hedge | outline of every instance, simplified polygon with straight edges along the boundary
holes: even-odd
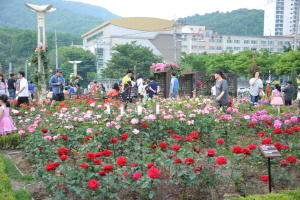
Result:
[[[9,149],[14,149],[20,144],[21,140],[21,139],[20,135],[16,132],[17,133],[13,133],[6,135],[1,135],[0,138],[0,149],[6,149],[11,148]]]
[[[251,195],[246,197],[234,198],[229,199],[232,200],[299,200],[300,198],[300,189],[296,189],[298,190],[286,190],[282,191],[279,193],[271,193],[264,195]]]
[[[0,154],[0,199],[11,200],[15,200],[14,193],[12,189],[11,188],[11,184],[10,180],[8,176],[5,172],[5,167],[4,158],[2,154]]]

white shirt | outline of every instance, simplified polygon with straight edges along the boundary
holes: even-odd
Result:
[[[20,82],[20,90],[24,87],[23,91],[19,93],[18,97],[27,97],[29,96],[28,87],[28,83],[26,79],[24,78],[22,78]]]
[[[5,83],[1,81],[0,82],[0,94],[6,94],[7,88],[7,83]]]
[[[215,97],[216,93],[216,86],[213,86],[211,89],[212,95],[214,95]]]
[[[300,100],[300,93],[298,91],[297,96],[297,100]]]
[[[143,86],[143,80],[144,79],[140,78],[137,80],[138,92],[139,94],[143,94],[142,93],[144,87]]]

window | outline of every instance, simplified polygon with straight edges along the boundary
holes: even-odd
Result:
[[[240,49],[240,47],[234,47],[235,52],[236,51],[239,51]]]
[[[222,50],[222,47],[221,46],[217,46],[217,50]]]
[[[210,36],[210,32],[206,32],[206,36]]]
[[[209,39],[210,44],[211,43],[215,43],[215,39]]]
[[[236,44],[239,44],[240,42],[240,40],[234,40],[235,45]]]
[[[284,44],[284,45],[288,45],[289,43],[289,41],[285,41]]]
[[[215,50],[215,46],[209,46],[209,50]]]
[[[272,48],[268,49],[271,51],[274,51],[274,49]]]
[[[268,44],[273,45],[274,43],[274,41],[268,41]]]
[[[198,40],[199,39],[193,38],[192,37],[192,42],[197,42]]]
[[[251,40],[251,44],[257,44],[257,41],[253,40]]]
[[[199,42],[205,42],[205,39],[199,39]]]
[[[222,39],[217,39],[217,43],[222,43]]]
[[[201,27],[200,29],[199,27],[199,31],[202,31]]]
[[[278,45],[283,45],[283,41],[278,41]]]
[[[227,47],[227,50],[232,50],[234,48],[231,47]]]
[[[192,46],[192,49],[198,49],[198,46]]]
[[[193,31],[193,28],[190,28],[191,31]]]
[[[244,50],[250,50],[250,47],[244,47]]]
[[[205,48],[205,46],[199,46],[199,49],[204,50]]]
[[[182,45],[182,49],[187,49],[187,45]]]
[[[88,38],[87,37],[87,42],[88,42],[97,38],[98,37],[104,36],[103,35],[103,31],[102,31],[98,33]]]
[[[283,48],[278,48],[278,52],[283,52]]]
[[[227,40],[227,43],[232,43],[232,40]]]
[[[244,44],[250,44],[250,40],[244,40]]]
[[[187,38],[182,38],[182,42],[186,42],[187,40]]]
[[[267,41],[261,41],[261,44],[267,44]]]

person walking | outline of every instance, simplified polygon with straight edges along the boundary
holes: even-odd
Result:
[[[89,93],[93,92],[93,87],[92,89],[93,85],[92,81],[89,81],[88,87],[88,91]]]
[[[263,85],[262,81],[259,77],[259,72],[254,72],[253,75],[253,79],[252,77],[249,81],[250,87],[250,97],[253,104],[253,105],[257,103],[259,99],[259,94],[262,89],[263,89]]]
[[[17,107],[20,107],[20,104],[26,103],[27,105],[29,101],[28,97],[29,97],[28,87],[28,83],[26,79],[25,78],[25,72],[23,71],[19,71],[18,76],[18,77],[20,80],[19,90],[16,94],[15,96],[18,97],[17,102]]]
[[[158,95],[159,91],[159,87],[158,83],[154,81],[154,76],[152,76],[148,79],[150,79],[150,81],[148,85],[149,91],[149,98],[153,98],[154,95]]]
[[[34,97],[34,95],[35,91],[34,93],[35,86],[34,86],[32,81],[29,81],[28,89],[30,94],[31,94],[31,98],[33,101]]]
[[[0,95],[0,135],[6,135],[15,131],[16,129],[16,128],[12,119],[10,116],[9,111],[10,103],[8,100],[8,96],[4,94]]]
[[[0,73],[0,96],[2,94],[6,94],[8,91],[7,83],[5,81],[4,77],[2,73]]]
[[[284,92],[284,99],[285,103],[283,103],[287,106],[290,106],[292,103],[293,96],[295,88],[294,90],[294,86],[293,86],[291,81],[287,81],[287,86],[283,88],[282,92]]]
[[[275,89],[273,90],[270,104],[274,107],[277,107],[278,109],[278,113],[280,113],[280,105],[283,105],[283,101],[282,96],[281,88],[279,84],[276,84],[275,87]]]
[[[139,73],[137,77],[137,83],[136,83],[137,85],[139,97],[140,101],[142,102],[144,95],[144,90],[143,92],[144,86],[143,81],[143,77],[142,73]]]
[[[15,75],[16,74],[12,73],[11,72],[10,77],[7,82],[8,89],[9,95],[9,99],[10,99],[14,100],[16,91],[16,84]]]
[[[177,98],[179,86],[179,82],[177,78],[176,77],[176,73],[174,72],[171,73],[170,87],[169,98],[174,99],[176,100]]]
[[[226,107],[228,106],[230,102],[229,100],[228,87],[228,83],[226,79],[226,75],[223,73],[221,69],[218,69],[214,71],[214,75],[216,80],[215,87],[216,85],[216,92],[215,103],[217,107]]]
[[[269,82],[266,82],[266,91],[267,97],[271,97],[271,87]]]
[[[131,77],[133,72],[131,71],[133,70],[128,70],[126,75],[125,75],[122,80],[123,86],[125,83],[126,85],[128,81],[131,81]]]
[[[62,74],[62,70],[61,68],[57,68],[56,70],[56,74],[52,76],[49,82],[49,86],[52,87],[53,96],[52,98],[52,102],[51,106],[55,106],[54,105],[56,101],[63,102],[64,102],[65,99],[64,94],[64,88],[65,82],[64,78]]]
[[[73,84],[76,88],[76,86],[79,82],[79,77],[76,77]]]

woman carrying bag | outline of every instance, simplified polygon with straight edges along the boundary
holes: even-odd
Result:
[[[254,72],[253,75],[253,79],[252,77],[249,81],[250,87],[250,96],[251,102],[254,104],[252,105],[257,104],[258,101],[260,96],[262,97],[263,95],[263,85],[262,81],[259,77],[259,72]]]

